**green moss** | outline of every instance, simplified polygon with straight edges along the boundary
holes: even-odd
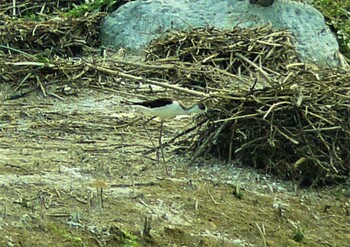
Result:
[[[139,246],[138,241],[138,237],[127,231],[123,229],[119,226],[116,224],[115,224],[111,226],[111,228],[110,232],[113,233],[115,240],[117,240],[118,243],[121,243],[121,246],[126,247],[135,247]]]
[[[101,11],[101,7],[103,6],[107,9],[109,9],[114,5],[121,1],[122,0],[97,0],[90,3],[87,3],[79,5],[65,13],[64,14],[65,16],[74,17],[79,17],[84,15],[85,13],[90,12],[97,12]]]
[[[23,17],[23,19],[30,21],[35,21],[39,22],[40,21],[45,21],[46,19],[43,15],[39,15],[34,13],[30,13],[32,14],[29,14]]]
[[[80,237],[76,236],[74,236],[63,227],[59,225],[57,225],[53,223],[49,223],[45,225],[48,232],[54,237],[63,240],[64,242],[68,242],[71,246],[81,246],[83,245],[83,241]]]
[[[292,239],[297,242],[300,243],[304,238],[304,234],[302,230],[302,229],[299,228],[295,230],[292,236]]]
[[[125,232],[126,236],[125,243],[122,245],[125,247],[135,247],[139,246],[138,244],[138,240],[137,236],[136,236],[129,232]]]
[[[313,5],[319,10],[320,10],[325,17],[327,23],[331,28],[335,34],[339,43],[341,53],[345,55],[350,60],[350,14],[349,1],[339,0],[314,0]]]

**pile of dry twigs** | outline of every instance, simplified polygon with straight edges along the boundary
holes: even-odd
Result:
[[[257,64],[267,70],[283,70],[292,60],[297,61],[292,42],[292,37],[289,32],[283,31],[275,31],[269,26],[257,27],[259,28],[244,29],[237,27],[231,30],[227,30],[223,31],[212,28],[200,28],[194,29],[189,32],[183,31],[175,31],[167,34],[163,37],[152,42],[146,52],[146,60],[157,60],[167,58],[174,58],[184,62],[209,65],[226,71],[236,75],[249,73],[253,65]]]
[[[180,140],[193,150],[197,157],[210,154],[229,161],[251,166],[277,174],[281,177],[298,180],[303,184],[309,185],[342,179],[349,175],[350,165],[350,85],[350,70],[341,70],[321,69],[301,63],[297,57],[292,44],[293,37],[287,32],[273,30],[269,26],[247,29],[235,28],[231,30],[222,31],[211,28],[171,32],[151,44],[146,50],[146,61],[136,63],[111,56],[101,57],[99,51],[98,26],[103,14],[89,14],[79,18],[69,18],[60,16],[50,19],[27,21],[6,16],[2,19],[7,25],[0,25],[0,80],[13,84],[15,95],[9,95],[7,99],[15,99],[36,90],[47,96],[64,97],[67,88],[94,87],[105,88],[126,87],[135,83],[143,83],[157,85],[184,94],[188,94],[207,99],[209,107],[208,118],[204,116],[198,119],[198,130],[192,132],[194,142]]]
[[[208,65],[213,69],[202,72],[204,78],[211,78],[206,74],[221,72],[218,77],[225,72],[232,74],[230,84],[224,76],[216,81],[220,86],[215,89],[210,88],[210,103],[209,119],[202,118],[198,120],[203,124],[199,132],[200,138],[192,146],[197,156],[204,156],[208,153],[232,162],[253,166],[268,172],[273,172],[281,177],[296,180],[305,185],[312,185],[343,180],[350,174],[350,70],[333,70],[325,68],[318,68],[301,63],[298,59],[291,43],[292,37],[287,32],[274,31],[268,26],[260,28],[246,29],[237,28],[232,31],[222,31],[211,29],[198,29],[187,32],[174,32],[152,43],[147,52],[147,58],[151,60],[181,62],[188,67]],[[188,77],[198,80],[197,73],[188,73]]]
[[[208,91],[220,91],[223,89],[240,90],[244,87],[250,87],[251,78],[260,77],[259,84],[269,85],[271,81],[280,79],[282,73],[288,72],[288,67],[299,62],[292,43],[293,38],[289,32],[283,31],[275,31],[269,26],[248,29],[236,28],[224,31],[211,28],[199,28],[188,31],[177,31],[166,34],[165,36],[152,42],[149,47],[145,50],[146,56],[146,61],[155,61],[163,63],[176,65],[175,69],[166,74],[164,78],[171,81],[178,82],[182,85],[200,86]],[[252,75],[252,73],[258,73],[258,75]]]
[[[221,158],[262,169],[268,172],[272,172],[284,178],[299,180],[303,184],[308,185],[347,178],[350,168],[350,103],[349,86],[350,72],[343,73],[338,72],[336,80],[333,73],[323,76],[321,80],[300,75],[291,77],[288,81],[280,85],[276,84],[267,88],[248,91],[244,94],[238,94],[226,92],[216,96],[216,100],[206,125],[200,132],[201,139],[195,145],[196,156],[201,156],[209,152]]]
[[[4,16],[3,21],[5,24],[0,26],[0,42],[2,45],[2,50],[7,50],[13,53],[22,53],[36,54],[38,59],[56,55],[64,57],[70,57],[84,54],[89,48],[99,46],[98,35],[98,30],[96,28],[104,14],[97,14],[95,15],[87,15],[86,17],[80,18],[58,17],[54,19],[49,19],[47,15],[44,20],[36,20],[14,19],[8,16]]]

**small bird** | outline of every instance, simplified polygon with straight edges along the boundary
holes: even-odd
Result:
[[[161,150],[162,158],[165,166],[165,170],[168,175],[168,170],[166,164],[162,143],[162,139],[163,125],[164,119],[173,118],[180,115],[185,115],[205,113],[207,112],[207,107],[203,102],[199,102],[189,107],[184,106],[180,101],[175,100],[171,98],[160,98],[148,101],[138,102],[122,101],[122,103],[132,106],[144,112],[157,117],[161,118],[160,134],[159,139],[159,146]]]
[[[200,102],[195,104],[190,107],[185,106],[179,101],[175,100],[171,98],[159,98],[157,99],[148,101],[140,102],[123,102],[123,103],[134,106],[142,111],[158,117],[162,119],[171,118],[181,115],[189,115],[195,113],[206,113],[207,109],[204,103]]]

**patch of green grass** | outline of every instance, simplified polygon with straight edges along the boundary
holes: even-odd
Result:
[[[340,46],[340,51],[350,60],[350,12],[349,1],[339,0],[315,0],[312,4],[325,16],[326,22],[334,31]]]
[[[90,12],[97,12],[101,11],[101,7],[103,6],[107,9],[109,9],[114,5],[121,1],[122,0],[96,0],[91,3],[87,3],[79,5],[65,13],[64,14],[65,16],[74,17],[79,17],[84,15],[85,13]]]
[[[299,229],[296,229],[292,235],[292,239],[297,242],[299,243],[302,242],[303,238],[304,240],[304,233],[301,228],[297,228]]]
[[[29,21],[35,21],[37,22],[44,21],[48,18],[46,18],[42,15],[37,14],[33,13],[30,14],[25,16],[24,15],[23,19]]]
[[[52,236],[63,240],[64,242],[68,242],[72,246],[81,246],[83,245],[83,241],[80,237],[76,236],[73,235],[66,230],[65,227],[62,227],[53,223],[49,223],[45,225],[50,234],[52,234]]]
[[[126,247],[137,247],[139,246],[138,241],[138,237],[131,233],[125,230],[118,226],[119,225],[114,224],[111,228],[113,233],[114,233],[114,237],[120,244],[121,242],[121,246]]]
[[[125,236],[126,236],[124,240],[125,240],[124,245],[123,243],[123,247],[135,247],[139,246],[138,241],[138,240],[137,236],[133,235],[132,233],[128,232],[125,231]]]

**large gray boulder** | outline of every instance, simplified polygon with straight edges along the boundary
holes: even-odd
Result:
[[[289,30],[294,34],[296,48],[300,58],[304,61],[318,64],[324,66],[338,66],[340,62],[338,57],[339,51],[338,44],[335,37],[326,25],[322,14],[310,5],[300,3],[286,0],[276,0],[270,7],[264,7],[257,5],[250,4],[248,0],[136,0],[128,3],[122,6],[104,20],[101,26],[101,37],[103,45],[126,48],[136,53],[140,53],[150,41],[158,37],[168,30],[177,29],[188,29],[194,27],[203,27],[212,26],[221,29],[231,29],[236,26],[245,27],[252,27],[271,23],[273,28]]]

